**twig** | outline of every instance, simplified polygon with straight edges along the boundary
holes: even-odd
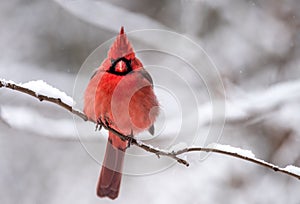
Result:
[[[137,146],[148,152],[155,153],[158,157],[165,156],[171,158],[177,161],[177,162],[186,166],[189,166],[189,163],[184,159],[177,157],[180,155],[190,152],[210,152],[222,154],[227,155],[245,160],[273,170],[277,172],[280,172],[296,178],[300,180],[300,175],[294,173],[270,163],[253,157],[249,157],[236,153],[219,149],[214,148],[200,147],[193,147],[187,148],[177,151],[171,151],[163,150],[156,148],[144,143],[137,140],[130,135],[125,135],[110,127],[109,126],[98,121],[98,125],[102,126],[107,130],[112,132],[116,135],[120,137],[121,139],[129,141],[133,145]],[[59,98],[55,98],[35,93],[35,92],[29,89],[23,87],[16,84],[0,80],[0,88],[4,87],[10,89],[30,95],[42,101],[47,101],[58,105],[74,114],[86,121],[96,122],[95,121],[89,120],[87,116],[82,112],[65,103]]]
[[[47,101],[58,105],[76,115],[86,121],[88,120],[88,118],[85,114],[80,111],[75,109],[67,104],[63,102],[62,102],[60,98],[55,98],[40,94],[38,94],[35,92],[31,90],[24,87],[18,85],[14,83],[8,82],[7,82],[0,80],[0,88],[4,87],[10,89],[24,93],[32,96],[36,98],[41,101]]]
[[[280,172],[289,175],[298,179],[300,179],[300,175],[294,173],[286,170],[286,169],[267,162],[263,160],[253,157],[249,157],[236,153],[223,150],[219,149],[204,147],[191,147],[193,148],[188,148],[174,152],[174,155],[177,155],[175,156],[189,152],[210,152],[222,154],[227,155],[245,160],[268,168],[273,170],[276,172]]]

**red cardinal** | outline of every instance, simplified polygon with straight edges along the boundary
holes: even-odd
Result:
[[[155,95],[153,91],[152,79],[148,72],[144,69],[142,63],[136,57],[132,47],[126,36],[122,27],[118,36],[108,52],[108,57],[102,63],[91,79],[85,92],[84,101],[84,111],[87,116],[94,121],[99,121],[126,135],[134,135],[142,131],[147,130],[153,134],[154,129],[153,124],[158,114],[158,103]],[[125,151],[128,146],[128,141],[124,141],[110,131],[107,144],[106,152],[97,189],[97,195],[100,197],[107,197],[114,199],[118,196],[122,174],[122,169]]]

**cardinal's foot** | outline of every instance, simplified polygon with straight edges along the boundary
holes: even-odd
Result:
[[[102,128],[102,123],[99,123],[97,119],[97,125],[96,123],[95,131],[100,131]]]

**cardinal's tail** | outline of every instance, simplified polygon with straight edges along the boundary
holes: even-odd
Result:
[[[122,174],[122,170],[125,153],[126,148],[116,147],[114,146],[116,146],[113,141],[118,136],[116,136],[111,133],[109,133],[109,139],[107,143],[106,151],[104,160],[99,180],[97,188],[97,195],[100,197],[104,197],[106,196],[112,199],[114,199],[118,197],[120,186]],[[120,140],[119,142],[125,143],[126,146],[126,142]],[[124,146],[124,144],[121,145]]]

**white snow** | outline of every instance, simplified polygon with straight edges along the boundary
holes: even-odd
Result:
[[[40,113],[33,109],[26,107],[5,106],[1,106],[1,117],[13,128],[27,131],[36,133],[36,134],[53,137],[53,136],[76,137],[77,135],[74,125],[73,120],[63,119],[51,119],[43,117]]]
[[[300,167],[295,166],[291,165],[289,165],[285,167],[284,170],[285,170],[292,173],[296,174],[300,176]]]
[[[207,146],[210,148],[212,148],[224,151],[231,153],[236,153],[243,156],[251,158],[255,158],[255,155],[251,152],[253,151],[248,150],[240,149],[242,148],[233,147],[229,145],[217,144],[218,143],[213,143]]]
[[[28,107],[20,106],[19,107],[7,105],[2,105],[1,107],[0,118],[11,127],[15,129],[27,132],[34,133],[40,136],[43,136],[51,138],[76,140],[79,139],[82,141],[90,141],[107,140],[101,133],[94,131],[94,124],[85,122],[80,120],[75,122],[72,118],[54,118],[43,116],[40,111]],[[91,130],[87,135],[86,132],[87,129]]]
[[[44,95],[55,98],[59,98],[65,103],[71,106],[75,105],[75,103],[73,99],[64,92],[48,84],[42,80],[38,80],[36,81],[30,81],[26,83],[22,84],[18,84],[21,86],[29,89],[37,93],[35,94],[38,95]]]
[[[298,80],[294,80],[296,81],[291,81],[279,83],[272,86],[271,87],[264,91],[259,91],[255,93],[252,94],[248,99],[253,106],[254,109],[255,107],[258,111],[261,110],[266,110],[273,109],[274,107],[282,105],[287,103],[288,102],[298,101],[300,98],[300,81]],[[251,107],[248,108],[251,109]]]
[[[12,83],[15,84],[15,82],[11,80],[7,80],[3,79],[0,78],[1,82],[5,85],[3,86],[7,86],[8,83]]]
[[[24,83],[17,83],[11,80],[0,79],[4,84],[5,85],[7,85],[7,83],[18,85],[31,90],[35,92],[37,96],[39,95],[43,95],[54,98],[58,98],[62,100],[62,102],[66,103],[67,105],[72,106],[76,104],[72,97],[69,96],[64,92],[48,84],[42,80],[31,81]]]
[[[144,143],[138,139],[136,139],[136,141],[138,145],[142,145]]]
[[[245,121],[252,119],[253,120],[260,121],[265,118],[271,113],[276,113],[279,117],[273,118],[273,123],[277,123],[280,124],[288,118],[293,117],[293,118],[297,117],[297,114],[292,114],[299,109],[297,109],[298,105],[297,103],[300,99],[300,80],[293,80],[295,81],[282,82],[272,86],[263,90],[255,91],[248,93],[241,90],[237,91],[237,87],[229,83],[225,83],[229,90],[234,90],[232,91],[227,91],[227,97],[225,113],[226,124],[233,124]],[[199,105],[199,113],[201,114],[200,121],[202,125],[207,125],[211,123],[211,119],[214,109],[214,108],[210,102]],[[214,121],[221,121],[223,115],[219,115]],[[291,128],[296,131],[298,130],[297,125],[293,125]],[[289,112],[285,111],[289,108]],[[284,109],[283,113],[280,112]],[[290,120],[295,122],[296,120]]]

